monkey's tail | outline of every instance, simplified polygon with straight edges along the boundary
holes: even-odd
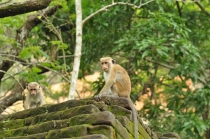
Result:
[[[135,108],[134,107],[133,105],[132,110],[133,115],[132,113],[133,116],[134,128],[134,135],[135,139],[138,139],[138,125],[137,112]]]

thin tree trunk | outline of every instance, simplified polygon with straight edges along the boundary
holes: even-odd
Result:
[[[82,15],[81,0],[75,0],[76,16],[76,45],[74,57],[74,63],[72,75],[70,87],[69,91],[69,95],[68,99],[71,100],[75,98],[75,94],[77,81],[79,71],[81,55],[82,43]]]

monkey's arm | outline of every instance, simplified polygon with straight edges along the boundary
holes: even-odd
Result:
[[[111,79],[113,80],[110,80],[106,83],[102,89],[99,94],[106,94],[114,83],[115,83],[115,80]]]
[[[107,94],[107,91],[108,93],[110,89],[116,81],[116,74],[113,68],[110,72],[110,75],[108,80],[102,89],[99,94],[94,97],[97,101],[101,99],[100,97],[105,94]]]
[[[30,100],[29,95],[30,95],[28,91],[25,97],[25,101],[24,99],[23,104],[24,109],[29,109],[29,102]]]

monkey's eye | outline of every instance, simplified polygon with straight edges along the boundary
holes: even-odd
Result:
[[[30,89],[30,91],[36,91],[38,89]]]
[[[101,65],[104,65],[105,63],[105,65],[109,63],[107,62],[101,62]]]

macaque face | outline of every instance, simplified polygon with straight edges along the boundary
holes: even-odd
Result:
[[[101,62],[101,66],[104,72],[108,72],[109,70],[109,63],[107,62]]]
[[[109,57],[104,57],[106,58],[101,58],[100,60],[101,68],[102,68],[104,72],[108,72],[109,71],[111,67],[114,62],[111,61],[114,60]]]
[[[36,89],[31,88],[30,91],[31,95],[34,96],[37,94],[38,90]]]
[[[27,85],[29,86],[27,88],[31,95],[32,96],[36,96],[38,93],[40,88],[39,84],[33,82]]]

